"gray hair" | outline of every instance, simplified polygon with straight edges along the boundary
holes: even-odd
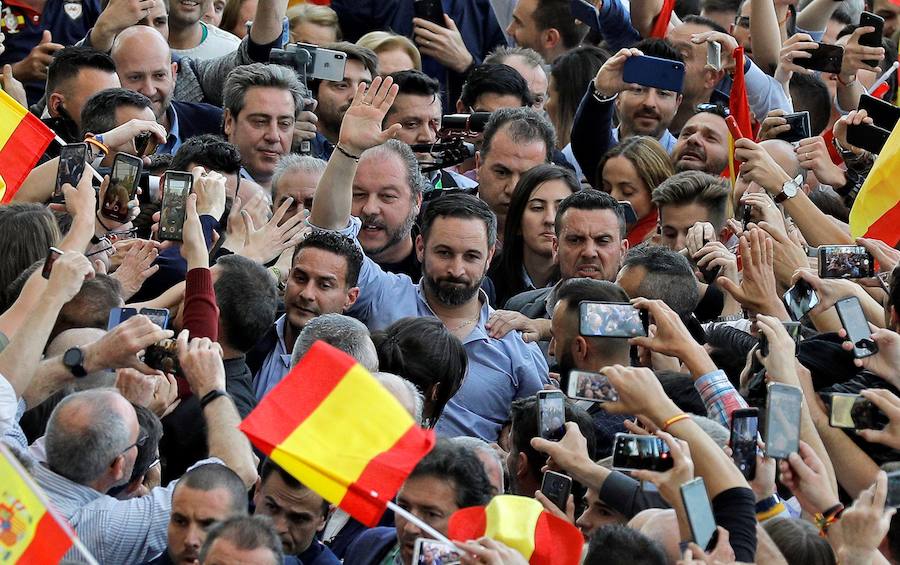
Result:
[[[276,165],[272,179],[272,189],[274,193],[282,176],[287,173],[296,170],[306,172],[323,174],[328,162],[321,159],[308,155],[304,155],[293,153],[289,153],[282,156]]]
[[[308,351],[316,341],[323,341],[348,354],[370,372],[378,371],[378,358],[377,353],[366,326],[356,319],[339,314],[329,313],[314,318],[306,324],[297,339],[293,351],[291,365],[295,366]]]
[[[273,64],[255,63],[236,67],[229,73],[224,85],[223,96],[223,106],[234,118],[244,109],[246,92],[253,87],[268,87],[285,89],[289,91],[294,99],[295,115],[304,107],[302,98],[308,95],[307,89],[301,83],[293,70],[287,67]]]
[[[492,460],[496,462],[499,467],[501,481],[504,481],[505,477],[508,473],[506,462],[500,455],[497,450],[492,447],[485,441],[477,437],[460,436],[449,439],[456,445],[472,451],[476,453],[484,453]],[[486,469],[489,479],[492,474]]]
[[[513,47],[504,45],[496,48],[484,59],[483,64],[504,64],[510,57],[517,56],[522,58],[530,68],[544,67],[546,63],[540,53],[530,48],[517,46]]]
[[[412,382],[401,377],[393,373],[385,372],[376,372],[372,374],[382,385],[404,405],[406,404],[400,397],[401,392],[405,392],[412,400],[413,406],[405,408],[412,408],[412,415],[417,424],[422,425],[424,404],[424,395]]]
[[[271,565],[281,565],[284,558],[281,541],[272,522],[268,517],[260,515],[249,516],[244,515],[240,516],[233,516],[222,521],[211,528],[200,551],[199,558],[200,563],[204,563],[213,544],[218,538],[224,538],[239,549],[244,550],[254,550],[260,548],[265,548],[271,551],[274,559]]]
[[[546,162],[551,162],[553,153],[556,146],[556,135],[554,127],[547,117],[529,107],[517,107],[515,108],[502,108],[494,111],[485,127],[483,135],[483,142],[480,152],[483,161],[489,154],[494,137],[501,129],[505,129],[507,134],[513,142],[518,144],[538,141],[542,141],[545,145],[546,151]]]
[[[697,415],[693,415],[692,419],[718,446],[723,448],[728,445],[730,437],[730,432],[720,423],[707,417]]]
[[[403,165],[406,171],[406,180],[411,192],[413,204],[417,201],[420,195],[431,189],[431,184],[422,173],[415,155],[409,146],[400,140],[392,139],[385,143],[366,150],[361,157],[363,156],[371,158],[385,157],[385,154],[393,154],[398,158]]]
[[[102,388],[83,391],[72,394],[63,399],[52,412],[47,425],[45,440],[47,463],[50,469],[76,483],[85,485],[101,477],[116,457],[127,448],[131,440],[126,421],[112,405],[116,397],[121,398],[117,390],[109,388]]]

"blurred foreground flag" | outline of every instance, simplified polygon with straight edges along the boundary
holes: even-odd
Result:
[[[580,531],[573,525],[546,512],[540,502],[532,498],[510,495],[495,496],[487,506],[465,508],[456,512],[450,517],[448,535],[450,539],[463,541],[477,539],[484,536],[500,542],[518,551],[533,565],[579,565],[582,555],[584,539]]]
[[[900,189],[898,189],[898,178],[900,178],[900,123],[893,130],[869,173],[854,202],[849,219],[851,235],[855,237],[866,237],[880,240],[893,247],[900,241]]]
[[[0,88],[0,204],[5,204],[9,202],[55,136],[53,132],[35,116],[29,112]]]
[[[267,394],[240,426],[253,444],[306,486],[369,527],[377,524],[390,501],[416,465],[435,445],[434,431],[421,429],[395,398],[369,373],[351,357],[324,342],[316,342],[295,368]]]

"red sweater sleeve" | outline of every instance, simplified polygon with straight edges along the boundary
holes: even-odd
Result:
[[[217,304],[210,270],[206,268],[194,268],[187,272],[183,316],[183,328],[188,330],[191,338],[200,337],[206,337],[217,342],[219,310]]]

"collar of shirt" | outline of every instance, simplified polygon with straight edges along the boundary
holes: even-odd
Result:
[[[93,488],[77,483],[53,471],[43,463],[36,462],[32,469],[37,483],[43,488],[56,509],[58,509],[62,516],[68,520],[79,510],[93,502],[106,496]]]
[[[536,289],[536,287],[526,268],[525,268],[523,264],[522,268],[522,272],[523,280],[525,284],[526,290],[532,290]]]
[[[165,154],[170,154],[174,155],[177,151],[181,144],[178,116],[173,106],[171,104],[167,110],[166,113],[170,126],[165,144],[157,150],[158,153]]]
[[[478,293],[478,298],[480,302],[480,309],[478,321],[474,326],[472,330],[462,341],[464,345],[473,342],[481,340],[488,340],[489,337],[485,328],[485,324],[490,316],[490,308],[487,295],[480,287]],[[422,282],[416,285],[417,297],[421,304],[435,317],[440,319],[430,306],[426,298]]]
[[[677,140],[673,134],[667,129],[659,136],[658,140],[665,150],[669,153],[671,153]],[[612,135],[616,143],[620,142],[619,133],[619,127],[612,130]]]
[[[282,364],[287,368],[289,368],[291,363],[291,355],[287,353],[287,349],[285,339],[285,325],[287,322],[287,314],[283,314],[275,323],[276,334],[278,339],[278,344],[276,348],[276,352],[280,357]]]

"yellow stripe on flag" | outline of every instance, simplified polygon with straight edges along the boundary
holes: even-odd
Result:
[[[288,472],[332,503],[339,504],[347,492],[346,486],[356,481],[373,458],[392,447],[414,424],[412,417],[383,386],[371,386],[374,379],[361,365],[355,364],[340,382],[307,419],[272,451],[271,458]],[[345,423],[356,423],[365,420],[366,434],[355,434],[352,426],[349,434]],[[372,406],[384,406],[397,405],[395,410],[371,410]]]
[[[16,470],[4,456],[0,456],[0,475],[3,479],[0,484],[0,521],[6,525],[0,528],[0,556],[4,557],[9,553],[4,562],[15,563],[27,550],[35,537],[38,524],[47,511],[44,505]]]
[[[27,110],[19,104],[11,97],[0,88],[0,114],[3,118],[0,122],[0,147],[6,144],[9,139],[18,126],[22,119],[26,115]]]
[[[900,192],[897,187],[897,180],[900,173],[900,123],[894,128],[860,190],[851,210],[849,221],[852,237],[861,237],[865,235],[871,225],[897,205],[900,200]]]
[[[536,500],[527,497],[502,495],[494,498],[485,508],[486,519],[485,536],[500,541],[521,553],[526,560],[530,559],[535,549],[535,540],[534,535],[537,522],[544,507]]]

